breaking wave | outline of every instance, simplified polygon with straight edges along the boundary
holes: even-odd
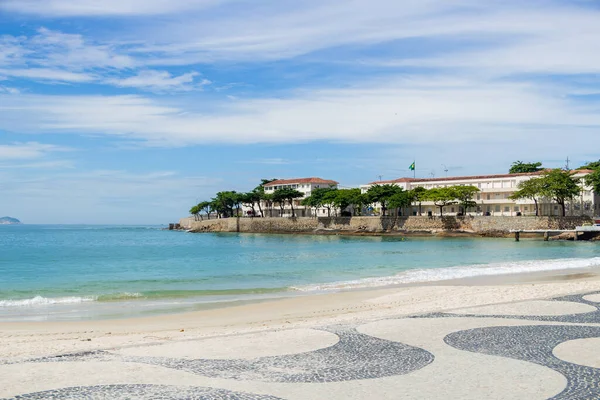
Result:
[[[593,258],[520,261],[501,263],[483,264],[442,268],[420,269],[409,270],[392,276],[376,277],[330,283],[292,287],[291,289],[303,292],[328,291],[380,287],[403,284],[432,282],[483,276],[491,276],[538,272],[575,269],[579,269],[600,266],[600,257]]]

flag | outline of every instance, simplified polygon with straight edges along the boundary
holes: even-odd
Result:
[[[415,169],[415,162],[414,162],[410,165],[409,170],[414,171]]]

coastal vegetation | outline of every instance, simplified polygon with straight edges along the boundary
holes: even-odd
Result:
[[[582,169],[587,169],[595,171],[585,177],[585,182],[586,184],[592,187],[595,193],[600,193],[600,160],[588,163],[579,168]]]
[[[509,170],[509,174],[524,173],[528,173],[537,172],[543,170],[542,163],[538,162],[527,163],[520,161],[514,161]]]
[[[566,202],[581,194],[582,189],[581,184],[581,179],[574,176],[573,172],[560,169],[545,170],[538,178],[534,178],[524,181],[519,184],[518,189],[510,198],[516,200],[527,198],[533,200],[535,204],[536,216],[539,216],[539,211],[538,202],[540,198],[549,198],[556,202],[561,208],[562,216],[566,216]],[[586,183],[593,185],[586,178]]]
[[[398,216],[407,208],[414,205],[418,207],[418,215],[422,215],[422,202],[432,202],[439,210],[439,215],[443,216],[445,207],[455,204],[459,206],[459,215],[474,209],[477,205],[474,198],[481,189],[474,186],[460,185],[430,188],[416,187],[408,191],[394,184],[374,184],[364,192],[357,188],[347,189],[340,189],[333,187],[314,188],[306,198],[304,193],[292,188],[280,188],[270,193],[265,193],[264,186],[276,179],[264,179],[250,192],[220,191],[210,200],[201,202],[191,207],[190,212],[197,220],[214,217],[220,218],[242,216],[242,205],[246,207],[247,215],[251,217],[273,216],[273,209],[278,206],[282,212],[288,205],[292,215],[296,217],[296,208],[298,204],[312,210],[312,216],[320,209],[325,209],[328,217],[335,216],[357,216],[378,214],[382,216]],[[527,163],[517,161],[512,164],[511,171],[531,172],[542,171],[539,176],[520,182],[517,191],[510,196],[510,200],[531,199],[535,205],[535,215],[539,216],[539,200],[549,198],[561,207],[562,215],[566,215],[567,203],[582,193],[582,183],[591,186],[596,193],[600,192],[600,161],[587,164],[585,167],[595,170],[583,180],[574,176],[574,172],[561,169],[542,170],[541,162]]]
[[[314,188],[310,195],[305,198],[303,192],[290,188],[283,188],[275,190],[272,194],[265,193],[264,185],[274,180],[262,180],[261,184],[249,192],[223,191],[218,193],[210,201],[203,201],[191,207],[190,213],[197,220],[210,219],[212,214],[218,218],[241,216],[241,205],[250,208],[249,216],[273,216],[273,207],[279,207],[282,211],[287,204],[295,217],[295,205],[298,199],[304,198],[299,204],[315,211],[311,214],[316,216],[316,209],[327,209],[327,216],[361,216],[365,211],[369,213],[373,212],[375,207],[379,207],[382,216],[390,215],[390,209],[393,215],[397,216],[401,215],[402,210],[414,204],[419,206],[418,214],[421,215],[421,202],[426,201],[433,201],[443,214],[443,207],[452,204],[460,204],[463,210],[475,207],[473,196],[480,190],[472,186],[454,186],[442,188],[428,189],[420,187],[407,191],[398,186],[389,184],[373,185],[363,194],[359,188],[345,189],[339,189],[332,187]]]

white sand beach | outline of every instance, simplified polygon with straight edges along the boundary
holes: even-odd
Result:
[[[567,362],[578,364],[596,385],[600,376],[600,355],[589,353],[600,337],[600,296],[600,280],[597,276],[559,275],[553,281],[468,285],[463,282],[434,286],[420,286],[353,291],[284,299],[190,313],[130,319],[68,322],[0,323],[0,398],[29,394],[30,398],[130,397],[280,399],[333,398],[400,398],[422,399],[547,398],[563,392],[563,398],[598,398],[594,397],[569,397],[592,389],[564,368]],[[550,366],[537,359],[536,352],[553,351],[555,346],[558,361]],[[553,338],[540,344],[526,335],[538,328]],[[523,357],[511,353],[511,349],[523,345]],[[485,349],[487,338],[491,338],[490,349]],[[584,294],[560,299],[555,298],[575,294]],[[471,343],[482,338],[484,343]]]

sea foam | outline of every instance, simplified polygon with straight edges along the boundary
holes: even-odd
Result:
[[[36,296],[28,299],[10,300],[0,300],[0,307],[9,307],[32,306],[50,305],[57,304],[73,304],[94,301],[97,299],[94,297],[65,297],[49,298],[40,296]]]
[[[119,301],[142,298],[144,294],[138,293],[129,293],[118,293],[96,296],[90,296],[50,297],[36,296],[32,298],[22,299],[14,299],[0,300],[0,307],[21,307],[44,306],[49,305],[72,304],[100,301],[100,302]]]
[[[600,266],[600,257],[580,259],[563,259],[520,261],[486,264],[481,264],[443,268],[420,269],[408,270],[393,276],[376,277],[330,283],[292,287],[290,289],[303,292],[326,291],[380,287],[403,284],[432,282],[473,277],[504,275],[550,271],[588,268]]]

